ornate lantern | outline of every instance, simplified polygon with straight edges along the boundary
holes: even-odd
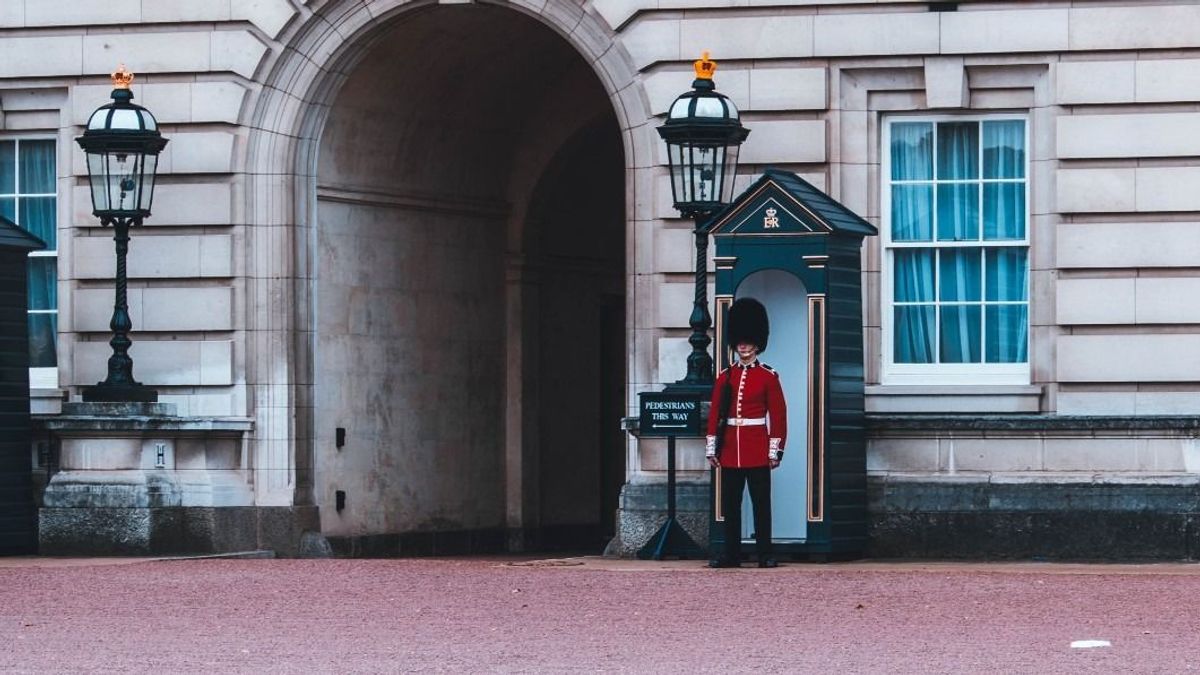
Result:
[[[122,66],[111,76],[115,87],[111,95],[113,102],[99,108],[91,115],[83,135],[75,139],[86,153],[94,215],[100,218],[102,226],[113,226],[117,260],[115,286],[116,299],[110,327],[114,334],[110,341],[114,354],[109,358],[107,380],[83,391],[83,400],[93,402],[152,402],[157,400],[157,393],[135,381],[132,375],[132,359],[127,353],[132,343],[127,334],[132,328],[127,305],[126,258],[129,240],[129,227],[141,224],[144,217],[150,216],[158,156],[168,142],[160,134],[156,120],[148,110],[131,102],[133,96],[130,86],[134,76]]]

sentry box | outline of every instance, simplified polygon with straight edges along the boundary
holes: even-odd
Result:
[[[770,346],[760,359],[779,372],[788,406],[788,436],[782,465],[772,473],[773,548],[780,555],[820,560],[859,557],[865,548],[867,511],[864,417],[864,388],[861,247],[864,237],[878,234],[872,225],[794,174],[770,168],[729,206],[714,216],[710,231],[715,241],[716,290],[716,329],[715,358],[718,368],[728,367],[734,357],[724,333],[728,310],[736,297],[755,297],[766,306],[771,326]],[[715,553],[723,549],[719,468],[712,479],[710,538]],[[752,510],[747,502],[742,510],[744,521],[741,530],[748,543],[753,539]]]

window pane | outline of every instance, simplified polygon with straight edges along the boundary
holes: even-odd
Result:
[[[57,308],[56,287],[56,275],[57,257],[50,257],[39,256],[28,258],[28,295],[29,303],[28,310],[48,310]]]
[[[940,349],[941,363],[979,363],[981,347],[980,334],[981,311],[978,305],[946,306],[941,308],[941,342]]]
[[[930,249],[902,249],[895,251],[894,292],[896,302],[932,302],[934,298],[934,251]]]
[[[977,184],[946,184],[937,186],[937,235],[939,240],[948,241],[979,240],[979,188]]]
[[[897,241],[932,241],[933,207],[933,185],[900,185],[892,187],[891,213],[892,217],[892,240]]]
[[[55,142],[51,140],[35,140],[33,141],[20,141],[19,147],[20,189],[22,194],[55,193],[55,159],[54,154]]]
[[[987,362],[992,363],[1025,363],[1028,359],[1027,352],[1028,336],[1027,305],[996,305],[986,306],[986,344]]]
[[[16,206],[16,198],[0,198],[0,215],[15,223],[17,221]]]
[[[1001,240],[1024,239],[1026,219],[1025,210],[1025,185],[1021,183],[988,183],[983,186],[984,193],[983,214],[983,236],[985,240]]]
[[[934,363],[935,310],[933,306],[895,306],[894,341],[894,363]]]
[[[1025,174],[1024,122],[1019,120],[983,122],[983,169],[985,178],[1023,178]]]
[[[979,140],[977,122],[944,122],[937,125],[937,178],[942,179],[978,179]]]
[[[959,249],[942,249],[939,253],[939,299],[943,301],[978,301],[982,299],[981,248],[961,248]]]
[[[894,123],[891,127],[891,180],[930,180],[933,175],[932,165],[933,161],[932,149],[933,135],[933,125],[929,123]]]
[[[57,313],[46,313],[42,314],[29,314],[29,335],[30,367],[56,367],[56,347],[55,338],[57,327]]]
[[[1027,301],[1027,249],[1014,247],[988,249],[985,255],[986,299],[990,301]]]
[[[20,207],[17,222],[25,229],[45,242],[49,250],[56,250],[56,238],[55,197],[32,197],[20,199]]]
[[[7,194],[11,194],[15,193],[16,187],[16,157],[15,142],[11,141],[0,141],[0,193]]]

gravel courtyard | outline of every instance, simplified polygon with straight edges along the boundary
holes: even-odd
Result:
[[[707,570],[699,562],[646,562],[580,558],[537,560],[510,558],[367,560],[251,560],[205,559],[142,561],[138,560],[0,559],[0,672],[552,672],[1049,673],[1114,672],[1183,673],[1200,669],[1200,566],[910,563],[790,564],[775,570]],[[1072,647],[1072,642],[1107,641],[1109,646]]]

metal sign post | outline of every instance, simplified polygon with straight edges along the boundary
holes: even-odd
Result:
[[[702,435],[701,398],[695,394],[663,393],[642,393],[640,399],[639,436],[644,437],[665,437],[667,441],[667,520],[637,553],[640,559],[661,560],[668,555],[682,559],[700,559],[706,556],[705,552],[676,520],[676,440],[677,436],[694,437]]]

